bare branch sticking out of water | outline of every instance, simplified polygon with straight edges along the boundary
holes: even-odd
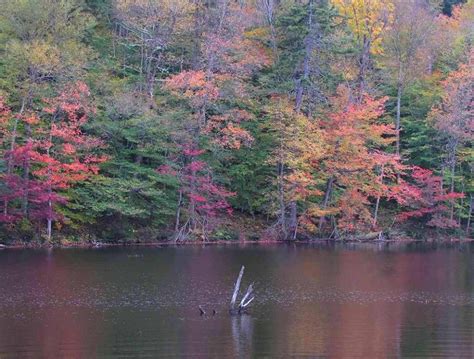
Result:
[[[253,284],[254,283],[250,284],[246,292],[239,305],[239,309],[247,307],[253,299],[253,298],[254,297],[250,298],[253,293]]]
[[[230,304],[230,308],[229,310],[230,314],[242,314],[255,298],[253,295],[253,287],[254,283],[250,284],[245,294],[242,298],[238,307],[236,308],[235,306],[239,292],[240,287],[245,268],[243,265],[240,271],[239,275],[235,284],[233,293]]]
[[[235,284],[233,293],[230,305],[230,310],[234,310],[235,309],[235,305],[239,291],[242,278],[244,273],[245,268],[243,265],[242,267],[239,274],[239,275]]]

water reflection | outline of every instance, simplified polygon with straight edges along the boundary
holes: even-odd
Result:
[[[234,351],[232,352],[238,357],[248,357],[249,354],[253,352],[252,343],[253,337],[254,319],[250,315],[246,314],[239,316],[231,316],[232,334]]]
[[[1,292],[1,297],[6,299],[7,304],[0,315],[0,354],[12,352],[17,354],[21,357],[46,358],[87,356],[95,352],[100,340],[101,313],[97,313],[93,321],[86,316],[82,316],[80,307],[65,305],[64,301],[69,300],[73,302],[75,297],[81,297],[81,292],[87,292],[87,288],[74,287],[75,280],[86,281],[93,280],[94,273],[87,267],[79,268],[69,261],[69,255],[55,256],[50,249],[44,252],[32,251],[9,253],[7,258],[2,257]]]
[[[397,246],[386,244],[378,247],[354,245],[209,247],[157,248],[33,251],[0,251],[0,357],[64,358],[172,356],[233,357],[248,357],[327,356],[336,358],[357,357],[371,358],[423,356],[474,357],[474,247],[470,245],[457,246],[419,245]],[[233,283],[242,263],[246,266],[243,288],[251,281],[256,281],[256,300],[251,315],[229,317],[227,309]],[[217,315],[199,316],[198,305],[203,305],[210,314],[216,308]]]

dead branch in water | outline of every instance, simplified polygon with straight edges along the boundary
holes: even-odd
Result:
[[[240,271],[239,275],[235,284],[233,293],[230,304],[229,313],[233,315],[237,314],[241,314],[245,312],[245,311],[249,306],[255,298],[253,295],[253,283],[249,285],[245,294],[242,298],[237,308],[236,307],[236,303],[241,283],[245,268],[243,265]]]
[[[242,266],[235,284],[230,304],[229,311],[231,315],[243,314],[250,305],[255,299],[254,295],[254,291],[253,289],[254,283],[249,285],[238,306],[236,306],[237,298],[239,294],[239,291],[241,283],[245,268],[246,267]],[[204,316],[207,314],[203,307],[200,304],[198,307],[200,312],[200,316]],[[212,311],[212,315],[216,315],[217,312],[214,308]]]
[[[244,273],[245,268],[243,265],[242,267],[239,274],[239,275],[235,284],[233,294],[231,299],[230,308],[233,309],[235,308],[235,303],[237,299],[238,294],[242,278]]]

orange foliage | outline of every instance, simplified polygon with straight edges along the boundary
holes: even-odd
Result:
[[[331,208],[323,209],[338,213],[338,229],[349,232],[370,230],[374,222],[370,199],[384,198],[390,198],[393,184],[397,174],[404,169],[397,156],[383,152],[383,148],[393,143],[395,132],[393,125],[385,124],[380,120],[384,113],[384,105],[388,98],[375,99],[368,96],[364,97],[361,103],[353,103],[344,94],[344,89],[339,89],[340,96],[334,98],[333,103],[337,110],[320,121],[328,149],[320,165],[326,176],[333,179],[334,185],[343,190],[341,194]]]

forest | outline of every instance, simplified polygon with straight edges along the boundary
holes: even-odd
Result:
[[[245,240],[282,241],[302,240],[472,238],[474,194],[474,0],[0,0],[0,243],[58,243]]]

